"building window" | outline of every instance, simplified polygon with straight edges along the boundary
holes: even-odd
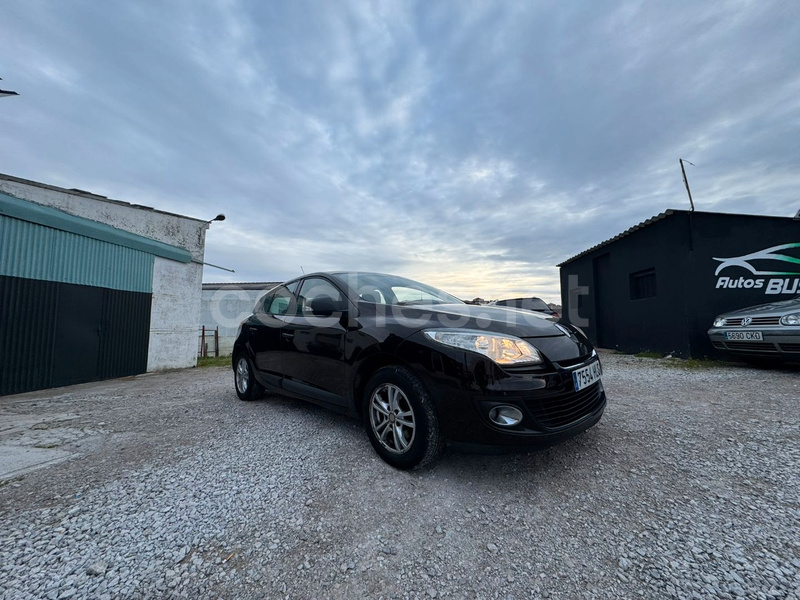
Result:
[[[630,299],[635,300],[656,297],[656,274],[654,268],[644,270],[630,274]]]

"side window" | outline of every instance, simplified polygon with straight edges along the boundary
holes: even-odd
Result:
[[[269,295],[265,301],[265,311],[270,314],[278,316],[289,314],[294,314],[296,307],[296,301],[294,295],[285,287],[281,285],[273,294]]]
[[[436,297],[433,295],[421,290],[399,286],[393,286],[391,289],[395,296],[397,302],[400,303],[422,302],[429,301],[436,301]]]
[[[327,297],[331,298],[336,306],[341,307],[340,310],[344,310],[346,306],[340,291],[327,280],[320,278],[308,278],[303,281],[298,298],[298,313],[307,316],[311,316],[311,310],[310,306],[311,302],[317,298],[323,297]]]
[[[359,301],[375,304],[385,304],[386,301],[381,291],[376,288],[369,286],[365,286],[359,289]]]

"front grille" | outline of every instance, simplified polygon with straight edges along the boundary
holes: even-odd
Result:
[[[721,342],[714,341],[713,343],[712,341],[713,346],[718,349],[725,349],[725,345]]]
[[[589,355],[585,356],[581,356],[576,358],[559,360],[554,362],[559,366],[565,369],[588,361],[592,357]]]
[[[775,353],[776,351],[774,344],[767,342],[734,341],[727,341],[726,344],[728,349],[732,351],[748,351],[770,353]]]
[[[547,369],[546,365],[542,364],[534,365],[511,366],[505,365],[502,367],[505,372],[514,375],[540,374]],[[587,355],[579,357],[554,361],[554,364],[562,368],[567,369],[586,362],[592,358],[591,355]]]
[[[597,410],[602,405],[603,397],[599,382],[583,390],[576,392],[572,391],[548,397],[528,400],[526,404],[534,419],[542,426],[548,429],[557,429],[578,421]]]
[[[780,346],[781,350],[785,352],[800,352],[800,343],[781,343]]]
[[[768,317],[752,317],[748,327],[759,326],[766,326],[779,325],[781,316],[770,316]],[[724,320],[723,325],[725,327],[740,327],[745,317],[737,317],[735,318],[728,318]]]

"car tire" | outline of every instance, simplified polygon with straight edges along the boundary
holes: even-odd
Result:
[[[364,422],[368,437],[374,448],[384,461],[402,471],[422,467],[435,461],[444,449],[444,443],[434,405],[422,382],[409,370],[401,366],[387,366],[376,371],[366,385],[363,408]]]
[[[264,388],[256,381],[251,361],[244,353],[240,353],[236,357],[233,363],[234,373],[234,382],[237,394],[240,399],[244,401],[253,401],[263,396],[265,392]]]

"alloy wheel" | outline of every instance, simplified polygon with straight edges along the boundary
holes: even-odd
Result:
[[[414,440],[416,427],[414,412],[404,392],[397,386],[390,383],[384,383],[375,389],[370,400],[370,421],[373,431],[381,445],[390,452],[397,454],[403,454],[410,448]]]
[[[242,394],[246,394],[249,386],[249,365],[245,356],[241,356],[237,362],[236,369],[236,384],[238,391]]]

